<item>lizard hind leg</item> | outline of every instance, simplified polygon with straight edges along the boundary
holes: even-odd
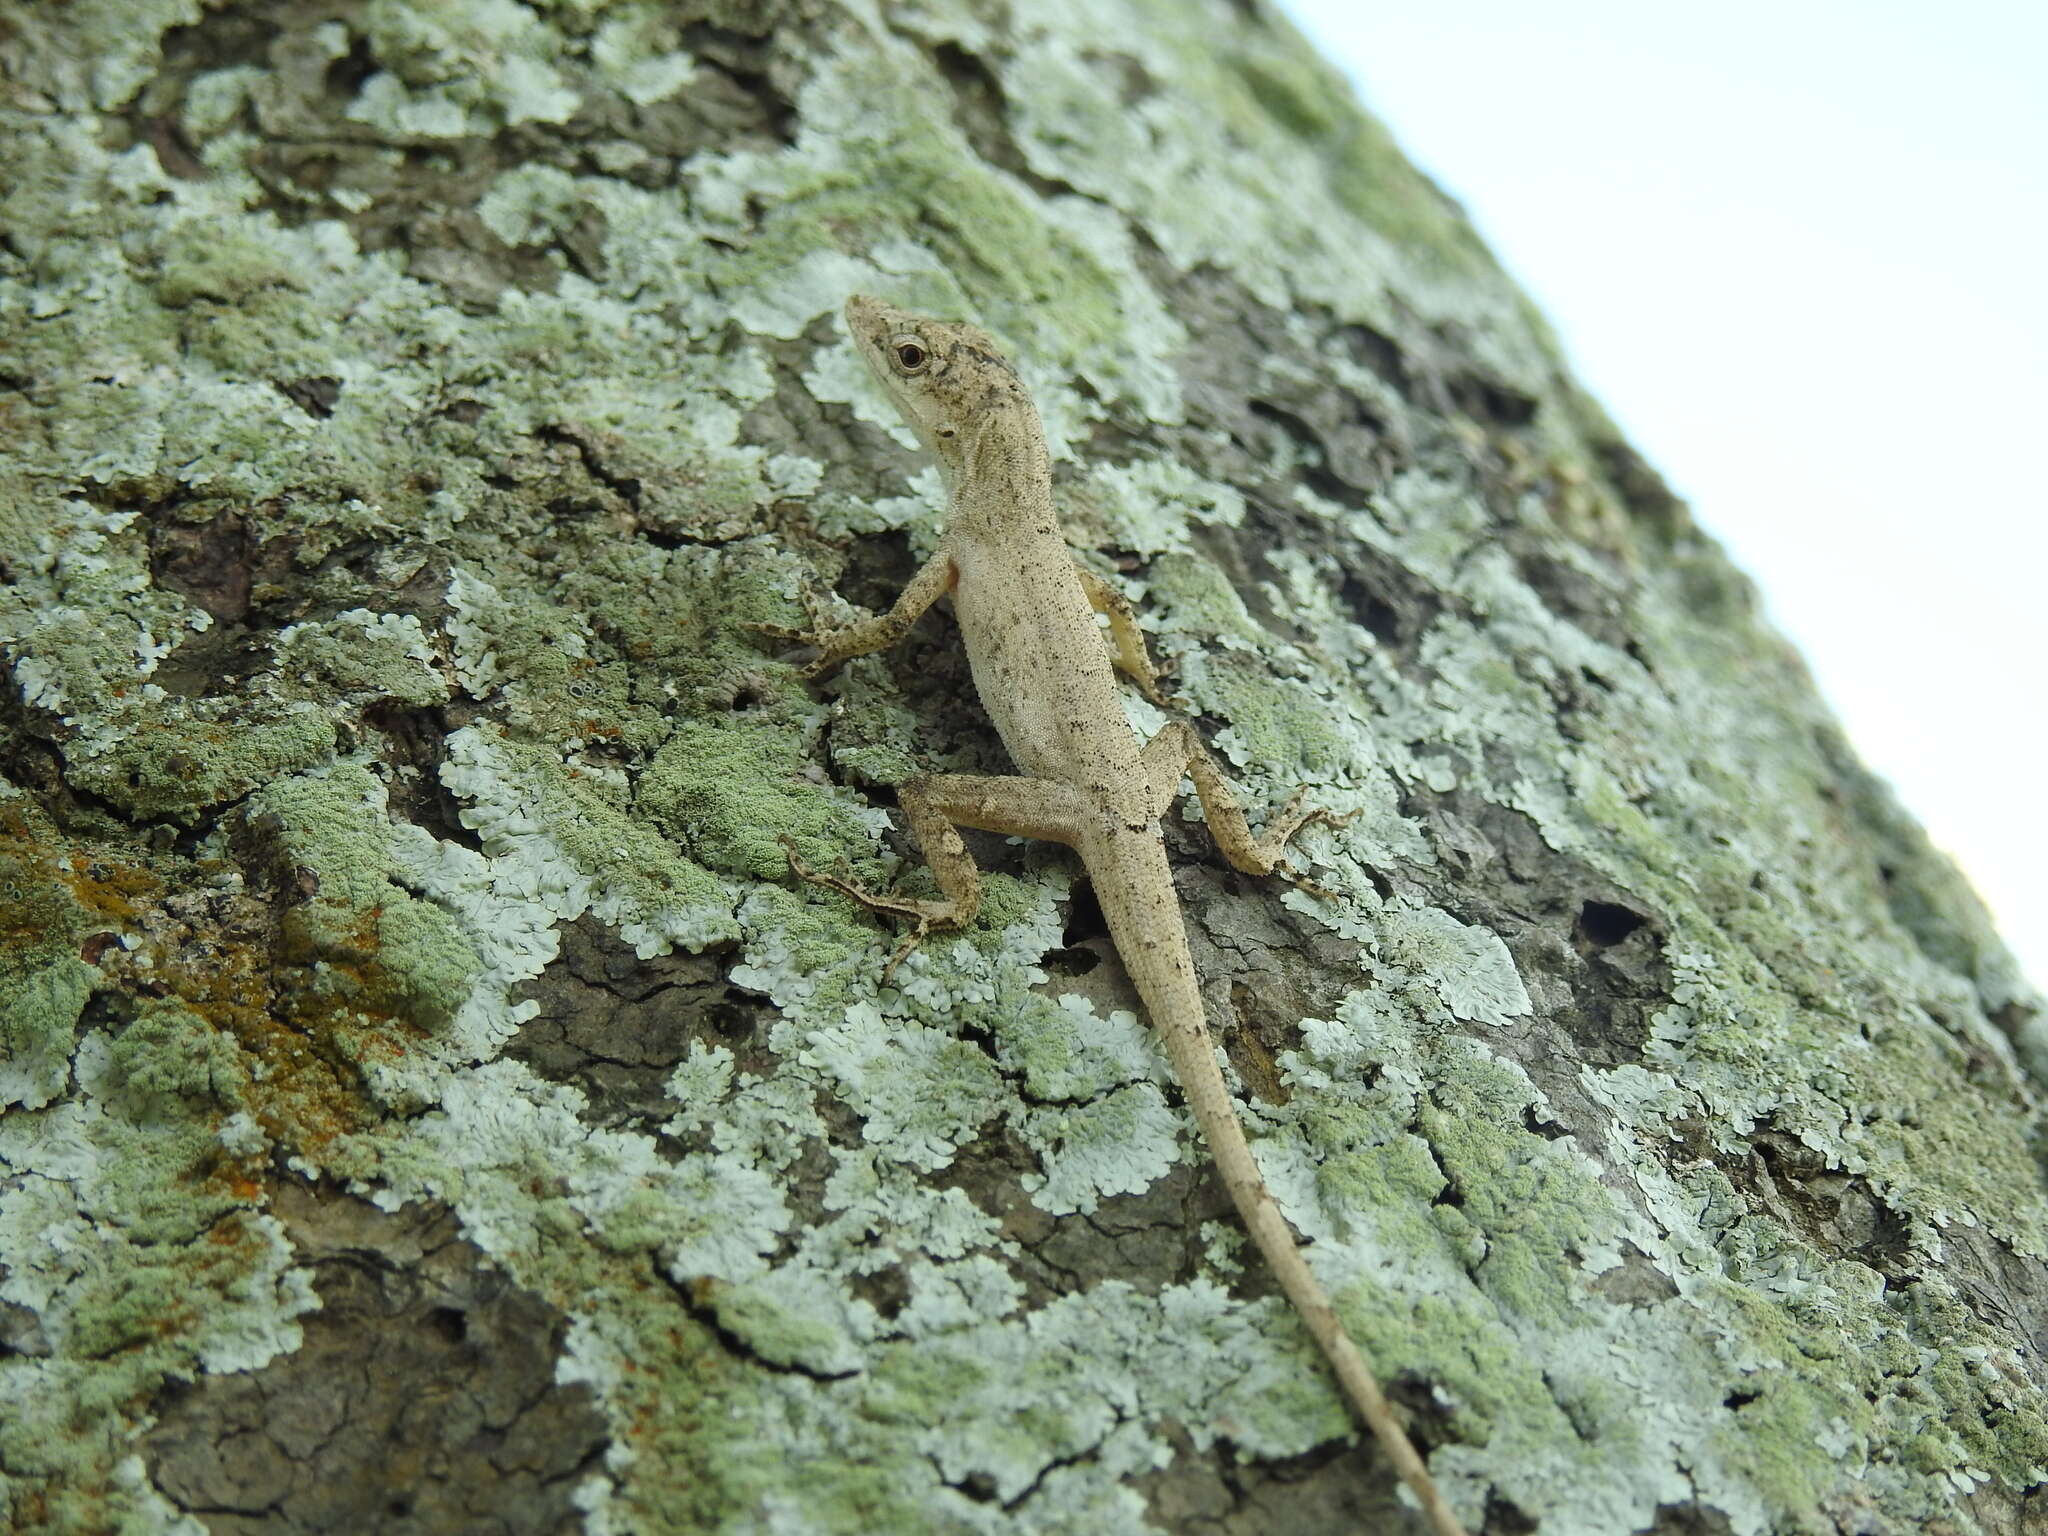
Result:
[[[845,873],[828,874],[813,870],[800,858],[788,837],[782,839],[793,873],[806,880],[832,888],[874,911],[908,920],[911,926],[884,969],[883,980],[887,984],[902,961],[935,929],[957,928],[971,923],[979,910],[981,887],[979,869],[958,832],[958,827],[1072,843],[1079,836],[1083,816],[1075,790],[1061,782],[1017,777],[935,775],[908,781],[898,787],[899,804],[943,896],[937,901],[870,892]]]
[[[1242,873],[1263,877],[1277,873],[1317,896],[1329,895],[1295,868],[1284,855],[1287,844],[1304,827],[1320,821],[1341,827],[1358,813],[1338,814],[1321,807],[1305,806],[1306,790],[1298,790],[1271,820],[1263,833],[1254,835],[1232,789],[1192,726],[1177,720],[1164,727],[1143,749],[1142,761],[1155,814],[1163,814],[1177,796],[1183,773],[1193,779],[1213,840],[1228,862]]]

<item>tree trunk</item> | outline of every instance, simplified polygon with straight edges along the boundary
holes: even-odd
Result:
[[[945,614],[815,688],[749,623],[794,621],[801,583],[883,608],[935,538],[937,482],[860,372],[834,316],[851,290],[985,323],[1019,359],[1048,421],[1069,534],[1136,603],[1184,710],[1264,807],[1300,786],[1355,820],[1304,838],[1326,898],[1230,873],[1184,808],[1167,835],[1208,999],[1266,1178],[1470,1528],[1498,1533],[2015,1531],[2044,1528],[2048,1207],[2039,1160],[2044,1018],[1965,885],[1858,764],[1743,579],[1571,380],[1553,341],[1459,216],[1264,3],[479,4],[79,2],[0,6],[0,629],[13,682],[0,706],[0,1508],[31,1532],[1394,1532],[1420,1529],[1241,1236],[1068,854],[983,838],[984,913],[880,980],[894,935],[838,896],[791,880],[785,850],[921,888],[888,788],[918,771],[1007,771]]]

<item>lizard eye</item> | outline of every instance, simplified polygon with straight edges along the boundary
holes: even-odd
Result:
[[[892,338],[891,347],[899,370],[905,374],[916,374],[924,371],[930,360],[930,356],[926,348],[914,338],[906,337]]]

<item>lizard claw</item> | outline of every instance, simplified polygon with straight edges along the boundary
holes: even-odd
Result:
[[[823,654],[803,667],[802,674],[807,680],[814,680],[834,668],[844,657],[833,652],[833,641],[847,629],[845,625],[833,622],[812,584],[806,579],[799,585],[799,596],[808,618],[808,627],[796,627],[761,621],[745,621],[743,627],[775,639],[819,648]]]
[[[822,654],[799,667],[799,675],[807,681],[815,681],[837,668],[846,657],[833,649],[833,642],[841,630],[805,630],[762,622],[750,621],[743,626],[775,639],[791,642],[801,646],[817,647]]]
[[[815,681],[836,669],[844,658],[834,653],[827,642],[815,639],[810,642],[822,645],[822,655],[802,668],[801,675],[808,681]]]
[[[1362,813],[1359,809],[1339,814],[1323,807],[1315,807],[1305,811],[1300,808],[1308,793],[1307,785],[1297,789],[1270,823],[1274,830],[1268,833],[1265,845],[1275,850],[1271,870],[1318,899],[1333,902],[1338,899],[1335,893],[1306,875],[1278,851],[1302,830],[1319,822],[1335,827],[1347,825]]]
[[[1273,872],[1310,895],[1322,901],[1334,903],[1339,899],[1336,893],[1303,873],[1284,857],[1274,862]]]
[[[1295,790],[1274,820],[1275,824],[1286,825],[1290,837],[1305,827],[1321,822],[1337,827],[1347,825],[1363,812],[1359,808],[1341,814],[1319,806],[1304,812],[1299,808],[1309,793],[1309,786],[1303,785]]]
[[[920,913],[914,927],[899,943],[883,970],[881,980],[884,986],[889,986],[900,963],[922,944],[930,930],[930,919]]]
[[[1141,690],[1152,703],[1165,710],[1172,707],[1170,700],[1173,688],[1177,686],[1178,674],[1180,670],[1180,658],[1176,655],[1167,655],[1156,664],[1149,678],[1141,680]]]
[[[883,971],[882,983],[888,986],[899,966],[927,937],[935,923],[947,920],[944,905],[873,893],[853,878],[850,862],[841,854],[835,873],[821,873],[809,866],[798,853],[793,839],[784,833],[778,839],[787,854],[792,872],[803,880],[835,890],[872,911],[911,920],[913,926],[893,952]]]

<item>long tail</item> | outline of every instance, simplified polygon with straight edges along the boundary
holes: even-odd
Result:
[[[1321,1349],[1348,1400],[1420,1503],[1438,1536],[1466,1536],[1380,1388],[1365,1357],[1347,1333],[1272,1198],[1251,1153],[1213,1051],[1165,853],[1156,830],[1121,833],[1083,850],[1101,907],[1118,950],[1150,1014],[1219,1173],[1258,1249]]]

